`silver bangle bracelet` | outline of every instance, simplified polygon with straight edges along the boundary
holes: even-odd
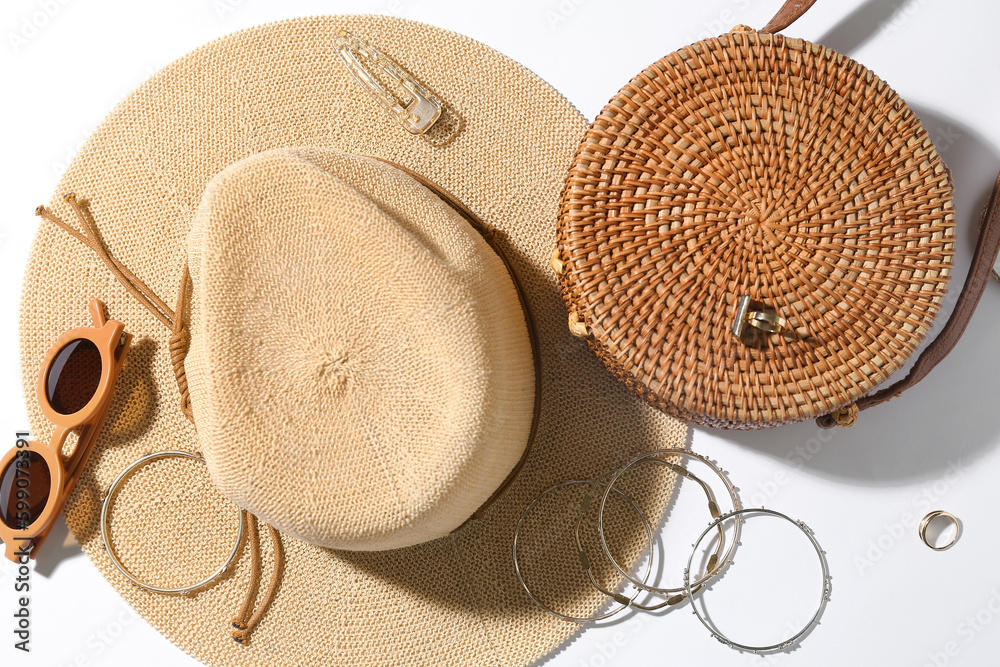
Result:
[[[685,468],[657,457],[683,456],[699,461],[711,469],[724,485],[730,496],[735,511],[741,508],[741,503],[735,487],[720,468],[706,457],[687,450],[677,449],[662,449],[646,453],[633,459],[614,474],[602,498],[598,515],[598,532],[603,553],[620,573],[634,585],[645,590],[656,594],[673,596],[668,602],[673,605],[681,602],[684,596],[690,596],[689,588],[697,589],[716,576],[732,559],[740,540],[742,519],[737,519],[733,536],[725,553],[720,560],[718,553],[725,542],[721,537],[723,531],[719,525],[720,541],[717,551],[709,561],[704,574],[693,582],[690,587],[656,587],[637,580],[621,567],[610,553],[605,536],[604,527],[605,504],[608,496],[612,489],[620,493],[615,487],[621,476],[638,464],[648,462],[666,466],[678,475],[693,479],[702,486],[709,498],[709,510],[712,517],[717,519],[720,513],[710,489],[701,479],[690,474]]]
[[[735,510],[720,516],[710,523],[693,545],[684,574],[685,588],[689,597],[693,597],[694,591],[690,576],[690,569],[698,550],[698,546],[708,534],[712,532],[722,523],[730,519],[740,520],[745,514],[765,514],[775,516],[791,523],[800,529],[807,537],[817,553],[822,570],[822,592],[817,610],[802,629],[787,639],[771,645],[761,646],[747,645],[732,641],[711,624],[700,611],[692,599],[692,610],[699,620],[717,640],[731,648],[757,653],[783,650],[789,648],[811,628],[819,619],[831,594],[831,579],[825,554],[809,527],[802,521],[793,519],[780,512],[764,508],[747,508]]]
[[[533,499],[523,512],[515,529],[512,548],[515,575],[528,596],[534,604],[551,615],[566,621],[582,624],[606,619],[617,614],[632,605],[634,598],[641,592],[637,589],[631,598],[620,594],[610,594],[598,587],[599,591],[613,598],[618,604],[607,612],[586,618],[576,617],[561,613],[547,606],[534,595],[523,578],[518,555],[519,536],[526,518],[533,507],[545,496],[562,488],[573,485],[588,485],[593,488],[606,476],[593,480],[571,480],[563,482],[547,489]],[[623,492],[616,490],[631,506],[643,522],[647,535],[647,549],[652,550],[652,528],[645,516],[633,499]],[[579,525],[590,504],[586,499],[594,497],[588,494],[581,503],[576,535],[579,544]],[[582,564],[589,575],[589,558],[581,547],[578,552]],[[645,572],[643,581],[647,580],[651,572],[651,559],[645,559]]]
[[[115,568],[134,585],[148,591],[165,594],[181,594],[198,590],[215,580],[227,570],[236,557],[243,539],[245,519],[244,510],[237,508],[238,530],[236,542],[232,550],[223,564],[202,581],[188,586],[173,588],[164,588],[146,584],[130,573],[120,561],[111,544],[109,520],[114,494],[124,479],[140,466],[157,459],[172,457],[190,458],[205,463],[200,456],[188,452],[168,450],[149,454],[138,459],[120,472],[109,487],[103,500],[100,519],[101,536],[104,548]]]
[[[576,540],[581,562],[593,587],[605,594],[622,602],[627,599],[619,599],[618,595],[607,590],[600,585],[593,574],[589,558],[583,548],[579,532],[586,514],[589,510],[594,496],[588,493],[581,505],[581,512],[577,520]],[[628,601],[631,607],[645,611],[656,611],[668,606],[675,606],[687,598],[686,594],[681,588],[678,594],[671,596],[660,602],[652,604],[645,604],[637,602],[633,599]],[[710,558],[706,570],[710,572],[722,567],[719,558],[726,541],[724,531],[720,525],[719,530],[719,541],[714,553]],[[685,475],[699,484],[707,495],[710,513],[714,519],[719,514],[711,488],[695,475],[686,471]],[[665,590],[646,585],[645,580],[641,586],[631,577],[627,577],[633,585],[649,592],[659,593]],[[608,472],[601,480],[613,475]],[[622,494],[621,490],[615,489],[616,493]],[[699,590],[697,583],[694,590]],[[609,558],[616,567],[615,561]],[[672,466],[672,464],[664,463],[664,465]],[[609,556],[609,551],[604,553]]]

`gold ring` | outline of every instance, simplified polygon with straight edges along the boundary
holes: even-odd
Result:
[[[943,510],[937,510],[929,513],[922,519],[919,525],[919,534],[921,541],[931,549],[939,551],[948,549],[957,542],[961,534],[962,530],[960,521],[953,515]],[[927,536],[927,532],[930,525],[934,520],[942,517],[951,522],[955,527],[955,534],[949,542],[941,546],[937,546],[930,541]]]
[[[784,317],[774,314],[757,311],[752,311],[747,316],[747,323],[759,329],[769,333],[779,333],[783,331],[787,328],[787,321]]]

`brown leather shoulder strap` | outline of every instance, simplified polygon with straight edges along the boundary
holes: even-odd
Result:
[[[817,419],[818,425],[824,428],[853,425],[858,412],[890,400],[921,380],[943,359],[950,353],[964,332],[993,272],[993,266],[1000,251],[1000,173],[996,182],[984,214],[979,236],[969,273],[952,314],[942,331],[935,339],[919,356],[908,374],[902,379],[881,390],[860,399],[853,404]]]
[[[761,29],[757,32],[764,33],[776,33],[786,28],[805,13],[817,0],[787,0],[774,17]]]

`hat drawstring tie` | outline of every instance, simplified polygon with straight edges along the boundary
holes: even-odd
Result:
[[[101,239],[96,225],[74,193],[69,193],[62,198],[73,210],[83,229],[79,230],[63,221],[43,205],[37,206],[36,215],[56,225],[74,238],[93,250],[122,286],[141,304],[171,331],[168,348],[180,396],[180,411],[194,424],[194,420],[184,364],[189,347],[190,333],[184,322],[191,282],[189,267],[185,264],[175,308],[171,309],[155,292],[110,253]],[[259,518],[246,511],[248,525],[251,560],[251,577],[247,594],[237,615],[232,620],[234,641],[245,645],[250,634],[271,605],[276,594],[284,567],[284,558],[280,535],[274,527],[266,523],[273,545],[275,565],[265,596],[253,615],[248,617],[259,590],[262,572],[258,524]]]
[[[184,323],[184,317],[186,310],[188,293],[191,282],[188,266],[185,262],[180,288],[177,297],[171,336],[169,338],[168,348],[180,396],[180,411],[194,424],[193,410],[191,404],[184,362],[189,348],[190,337],[188,328]]]
[[[157,294],[112,255],[103,244],[95,224],[85,210],[74,193],[69,193],[62,198],[74,211],[83,228],[82,232],[65,223],[43,205],[36,208],[36,215],[55,224],[79,241],[93,250],[123,287],[152,314],[172,332],[169,342],[169,350],[181,399],[181,411],[190,421],[194,421],[190,401],[184,363],[188,348],[189,334],[184,322],[184,316],[190,283],[190,275],[186,263],[184,269],[175,309],[171,309]]]
[[[251,580],[246,596],[238,614],[232,620],[232,636],[237,643],[244,644],[269,607],[276,594],[284,564],[283,553],[279,535],[274,527],[267,524],[274,549],[275,565],[266,593],[261,604],[253,615],[248,619],[255,598],[259,588],[262,573],[259,534],[257,524],[259,520],[254,514],[247,513],[249,541],[251,556]]]

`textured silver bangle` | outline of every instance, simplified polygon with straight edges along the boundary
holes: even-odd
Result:
[[[598,516],[598,529],[602,551],[618,571],[635,586],[656,594],[672,596],[666,603],[677,604],[690,594],[687,587],[657,587],[646,584],[646,580],[640,581],[629,575],[627,571],[620,566],[611,554],[605,537],[604,526],[605,503],[611,490],[620,491],[614,487],[621,477],[632,468],[642,463],[654,463],[668,467],[678,475],[692,479],[702,486],[708,496],[710,513],[713,518],[719,518],[720,512],[711,490],[701,479],[689,473],[683,466],[657,458],[678,456],[685,457],[699,461],[708,467],[721,480],[730,496],[734,510],[741,509],[741,503],[735,487],[721,469],[706,457],[688,450],[676,449],[662,449],[646,453],[633,459],[614,474],[601,500]],[[741,519],[737,519],[732,539],[724,555],[720,558],[718,554],[725,542],[722,527],[717,523],[720,534],[720,541],[715,554],[708,561],[705,573],[693,582],[691,588],[696,590],[714,577],[731,561],[739,542],[741,533]]]
[[[172,457],[190,458],[205,463],[199,455],[188,452],[169,450],[149,454],[138,459],[120,472],[109,487],[103,500],[100,518],[100,526],[102,541],[106,552],[114,567],[133,584],[147,591],[165,594],[182,594],[197,590],[212,582],[225,572],[236,557],[243,539],[245,518],[243,509],[237,509],[238,531],[235,545],[223,564],[202,581],[188,586],[173,588],[158,587],[144,583],[128,571],[120,561],[111,544],[109,520],[114,494],[124,479],[139,467],[157,459]]]
[[[571,480],[563,482],[547,489],[533,499],[525,509],[516,525],[512,548],[515,575],[531,601],[537,606],[548,613],[560,619],[581,624],[607,619],[619,613],[630,606],[641,591],[637,589],[631,598],[621,594],[609,593],[599,588],[597,589],[613,598],[618,605],[604,613],[585,618],[563,614],[547,606],[534,595],[523,578],[518,555],[519,536],[526,518],[534,506],[544,497],[560,489],[575,485],[587,485],[593,488],[608,475],[594,480]],[[652,551],[652,528],[645,516],[633,499],[623,492],[616,490],[631,506],[644,524],[647,536],[647,550]],[[594,497],[589,493],[581,503],[576,536],[579,544],[579,525],[590,504],[585,499]],[[645,571],[643,582],[649,577],[651,570],[651,557],[645,560]],[[589,559],[581,547],[577,555],[582,554],[581,565],[587,557],[585,565],[589,575]]]
[[[592,493],[583,499],[581,506],[581,511],[577,521],[576,540],[581,563],[593,587],[605,594],[622,602],[622,597],[602,587],[597,580],[592,571],[589,556],[583,548],[580,536],[580,529],[584,519],[591,506],[593,498]],[[633,599],[628,601],[630,606],[643,611],[656,611],[665,607],[676,605],[683,601],[687,596],[683,589],[679,589],[679,593],[671,596],[660,602],[652,604],[645,604],[637,602]],[[695,475],[685,470],[685,475],[699,484],[705,492],[708,499],[710,512],[714,518],[719,515],[711,488]],[[719,530],[719,540],[715,552],[709,559],[707,571],[713,571],[719,562],[719,557],[725,545],[725,536],[724,531],[720,525]],[[649,592],[651,587],[645,585],[641,586],[629,576],[630,583]],[[601,480],[611,476],[609,472]],[[696,583],[695,592],[700,587]],[[615,493],[622,493],[617,488]],[[658,589],[651,592],[659,592]]]
[[[780,512],[764,508],[746,508],[732,511],[720,516],[710,523],[694,544],[684,573],[685,588],[690,598],[694,593],[690,577],[690,569],[698,550],[698,546],[708,534],[714,531],[718,525],[730,519],[740,520],[745,514],[765,514],[778,517],[793,524],[805,534],[816,551],[822,570],[822,592],[817,610],[802,629],[787,639],[771,645],[753,646],[732,641],[711,624],[700,611],[692,599],[692,610],[699,620],[717,640],[731,648],[757,653],[784,650],[790,647],[807,632],[817,622],[830,598],[832,582],[825,554],[809,527],[802,521],[793,519]]]

